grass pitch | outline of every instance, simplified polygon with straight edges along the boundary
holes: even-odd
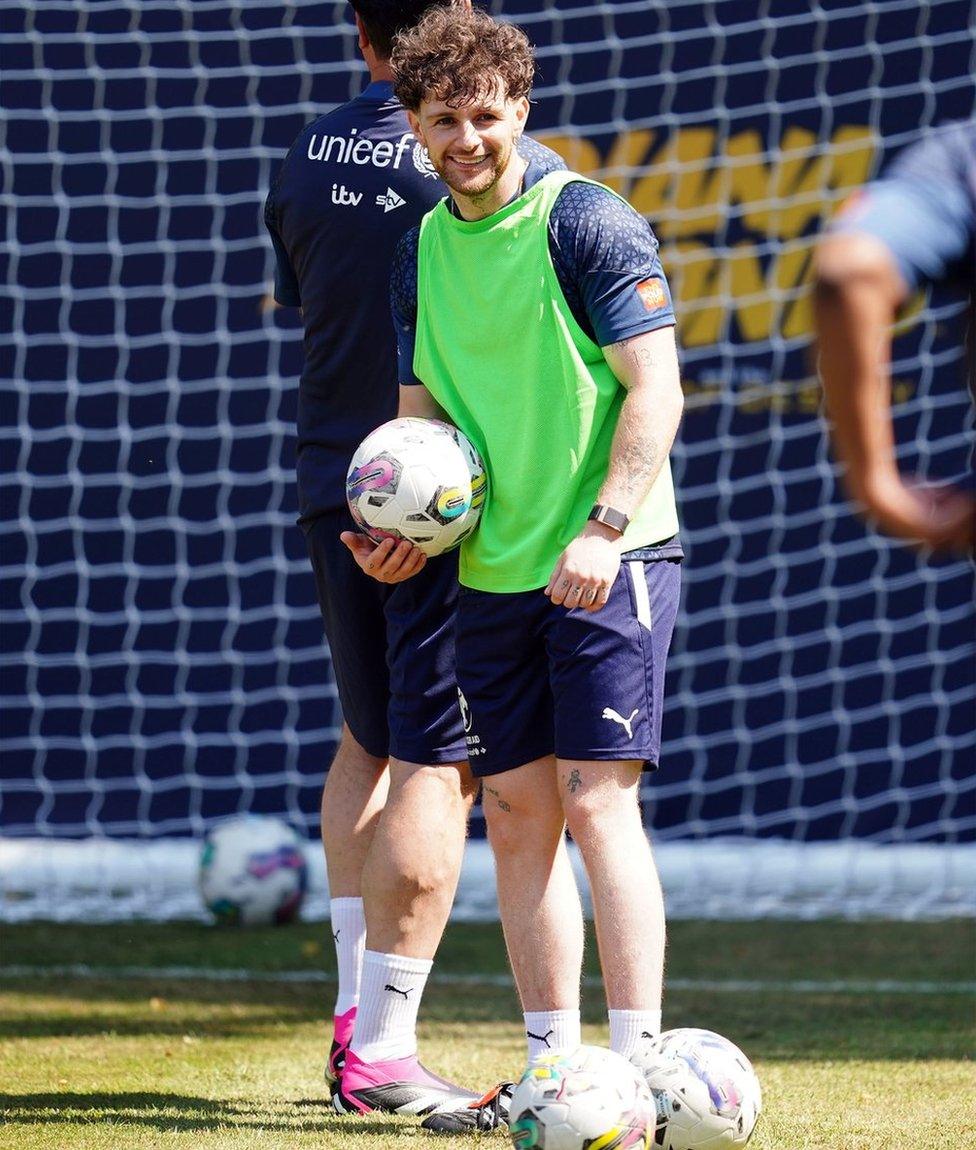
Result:
[[[23,1150],[143,1150],[314,1150],[461,1150],[474,1144],[501,1150],[510,1144],[503,1133],[466,1138],[423,1136],[411,1121],[384,1116],[364,1119],[336,1116],[328,1107],[321,1075],[333,985],[314,981],[333,967],[327,923],[268,930],[226,931],[191,925],[90,926],[31,924],[0,929],[0,1148]],[[764,1087],[765,1111],[750,1146],[756,1150],[893,1150],[916,1145],[933,1150],[976,1149],[974,1094],[976,935],[972,921],[924,924],[771,923],[733,924],[675,922],[671,928],[665,1026],[701,1025],[728,1035],[753,1058]],[[497,925],[449,927],[436,969],[443,976],[479,979],[467,983],[431,981],[422,1010],[421,1051],[428,1066],[474,1087],[517,1075],[524,1059],[523,1034]],[[606,1044],[605,1015],[598,986],[584,991],[584,1040]],[[599,974],[592,944],[587,974]]]

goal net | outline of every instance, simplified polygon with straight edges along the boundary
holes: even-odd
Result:
[[[51,0],[3,6],[0,149],[9,292],[3,300],[2,479],[2,713],[0,725],[0,917],[197,914],[193,843],[218,819],[243,811],[278,813],[316,839],[320,790],[340,721],[303,543],[295,524],[293,433],[302,344],[299,316],[267,305],[273,264],[260,213],[276,165],[305,122],[361,91],[365,75],[345,2]],[[686,555],[684,600],[668,671],[664,768],[645,784],[646,809],[674,914],[976,914],[973,568],[965,562],[922,558],[863,527],[846,502],[828,446],[810,354],[809,261],[814,234],[846,194],[933,126],[976,112],[976,62],[969,0],[745,4],[678,0],[506,0],[491,9],[521,24],[538,47],[539,74],[529,128],[580,171],[608,182],[653,222],[675,295],[688,404],[674,459]],[[937,481],[971,475],[972,411],[962,376],[962,303],[938,293],[916,300],[896,340],[893,376],[901,463]],[[321,864],[312,914],[325,908]],[[462,893],[460,909],[478,912],[476,892]]]

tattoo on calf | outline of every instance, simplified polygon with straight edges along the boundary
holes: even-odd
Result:
[[[570,773],[567,783],[568,788],[571,793],[575,793],[578,788],[582,785],[582,780],[578,769],[573,769]]]

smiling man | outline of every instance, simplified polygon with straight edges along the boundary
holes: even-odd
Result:
[[[682,409],[670,294],[648,223],[608,189],[572,173],[544,173],[518,155],[534,68],[532,49],[522,31],[479,13],[429,11],[394,47],[395,91],[450,194],[401,240],[395,257],[392,290],[401,384],[401,414],[448,417],[474,441],[486,462],[491,485],[479,528],[461,547],[457,658],[472,772],[481,777],[505,934],[523,1007],[529,1057],[579,1044],[579,987],[583,933],[579,894],[559,849],[568,823],[589,877],[609,1010],[611,1047],[629,1056],[660,1030],[664,943],[664,902],[637,801],[641,771],[657,767],[665,662],[677,608],[681,551],[668,456]],[[412,577],[416,566],[408,551],[374,553],[362,542],[357,557],[387,580]]]
[[[422,119],[418,113],[409,113],[411,127],[426,140],[430,162],[452,192],[465,219],[479,219],[491,214],[511,198],[520,187],[526,165],[514,162],[516,141],[521,134],[529,111],[528,96],[509,97],[500,80],[492,89],[471,92],[469,103],[458,105],[456,96],[424,102]]]
[[[298,391],[298,491],[305,532],[344,720],[341,739],[323,791],[321,825],[331,896],[331,927],[338,971],[332,1041],[325,1070],[337,1109],[363,1114],[376,1110],[422,1116],[425,1129],[477,1131],[504,1117],[495,1097],[473,1108],[480,1095],[432,1074],[417,1060],[417,1018],[429,971],[449,912],[462,859],[468,812],[477,787],[465,759],[465,738],[454,678],[454,616],[457,598],[456,555],[438,557],[408,586],[384,587],[365,577],[339,536],[353,525],[345,500],[345,473],[359,440],[397,412],[396,346],[387,297],[395,243],[446,194],[393,93],[389,56],[396,33],[418,22],[431,0],[353,0],[358,42],[371,81],[357,98],[318,117],[303,129],[284,161],[267,199],[265,216],[276,254],[276,300],[302,309],[306,358]],[[544,169],[564,166],[558,155],[526,138],[520,146]]]

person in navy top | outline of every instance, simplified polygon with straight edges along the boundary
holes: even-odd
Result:
[[[449,1132],[486,1128],[505,1115],[499,1097],[472,1109],[481,1096],[431,1075],[416,1059],[417,1007],[448,915],[459,875],[468,814],[479,784],[470,775],[455,681],[454,658],[457,555],[431,559],[414,579],[392,585],[366,577],[340,536],[355,529],[345,499],[345,476],[353,451],[367,434],[398,413],[396,343],[389,305],[390,270],[396,244],[446,193],[393,93],[389,57],[396,32],[417,22],[432,0],[353,0],[360,47],[371,81],[359,97],[308,124],[290,149],[268,195],[264,215],[276,256],[275,299],[303,311],[305,360],[299,387],[297,477],[301,526],[305,534],[343,714],[342,736],[323,790],[321,831],[326,856],[339,978],[332,1045],[326,1069],[336,1110],[425,1112],[424,1127]],[[566,166],[554,152],[526,139],[519,149],[545,171]],[[387,542],[375,549],[369,570],[381,580],[403,553]]]
[[[411,134],[404,111],[392,93],[391,80],[374,78],[359,97],[312,122],[303,130],[285,158],[266,201],[264,215],[276,256],[274,297],[279,304],[303,309],[305,359],[299,390],[297,461],[300,524],[310,534],[319,515],[345,507],[345,475],[352,453],[365,436],[382,423],[396,417],[398,402],[395,336],[388,305],[392,256],[400,238],[446,195],[422,147]],[[566,165],[555,152],[525,137],[519,149],[539,176]],[[387,3],[385,9],[407,9],[409,4]]]
[[[936,549],[972,552],[976,538],[976,500],[962,489],[932,489],[903,478],[898,470],[887,376],[890,372],[891,328],[897,310],[917,288],[942,282],[969,299],[969,330],[966,354],[971,390],[976,380],[973,363],[976,341],[976,119],[939,128],[899,154],[881,178],[852,196],[817,248],[815,310],[821,373],[838,454],[846,465],[846,483],[852,495],[886,532]]]

